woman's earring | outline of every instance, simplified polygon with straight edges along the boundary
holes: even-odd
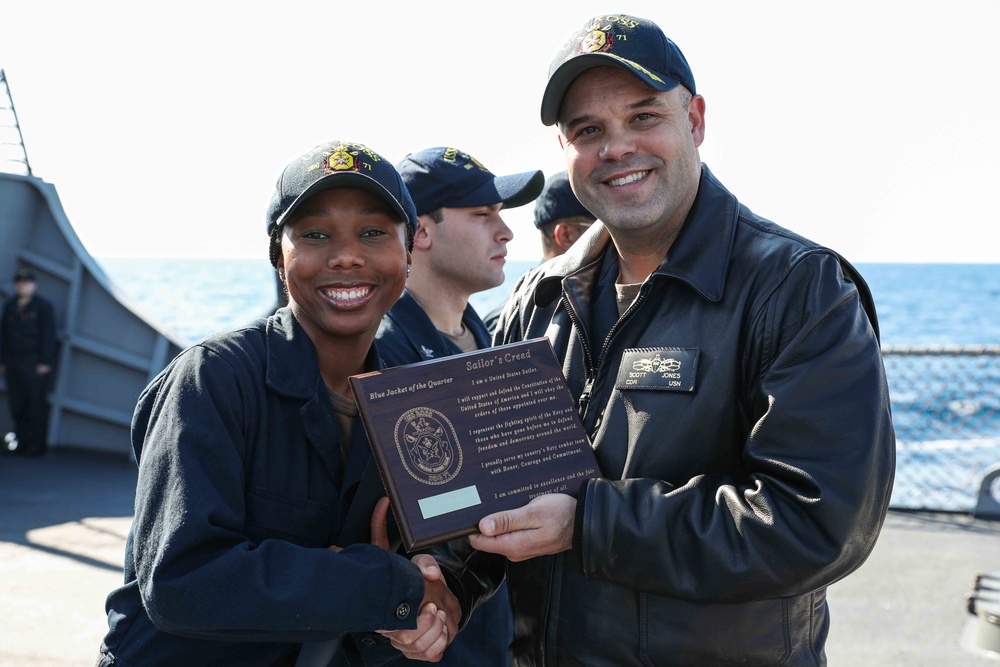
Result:
[[[279,279],[282,281],[284,281],[285,277],[284,271],[280,269],[278,271]]]
[[[408,264],[406,271],[406,277],[409,277],[410,275],[411,268]]]

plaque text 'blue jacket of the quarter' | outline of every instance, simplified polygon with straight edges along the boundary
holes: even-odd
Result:
[[[523,276],[499,322],[495,344],[548,336],[560,360],[595,450],[603,478],[589,480],[579,495],[572,551],[508,565],[515,622],[513,666],[595,665],[720,666],[824,665],[828,617],[825,588],[859,566],[873,548],[888,506],[894,473],[894,435],[871,295],[859,274],[838,255],[752,214],[703,167],[698,195],[679,236],[619,322],[615,298],[617,259],[607,230],[598,222],[569,251]]]
[[[360,420],[355,421],[352,438],[343,457],[337,420],[318,370],[313,344],[287,308],[234,332],[211,337],[182,352],[142,393],[134,416],[132,438],[139,469],[134,522],[125,553],[125,583],[107,598],[110,631],[105,639],[103,664],[128,667],[195,665],[293,665],[303,642],[342,641],[332,665],[381,665],[395,661],[401,654],[373,630],[413,628],[424,591],[423,578],[408,556],[370,545],[370,520],[375,503],[385,492]],[[478,591],[491,591],[499,582],[472,578],[458,554],[435,552],[467,615],[477,600]],[[373,344],[365,367],[370,371],[383,368]],[[345,548],[337,553],[326,548],[332,544]]]

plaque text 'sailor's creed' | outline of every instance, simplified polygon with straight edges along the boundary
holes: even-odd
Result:
[[[584,478],[600,476],[596,460],[549,341],[542,338],[355,376],[350,382],[405,545],[409,551],[475,532],[480,518],[493,512],[521,507],[540,494],[552,492],[576,494]]]

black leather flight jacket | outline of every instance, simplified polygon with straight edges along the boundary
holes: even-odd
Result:
[[[516,618],[512,665],[692,665],[824,665],[829,622],[825,588],[857,568],[871,552],[885,516],[894,476],[894,435],[874,307],[868,287],[854,268],[837,254],[752,214],[704,168],[697,198],[678,238],[621,319],[601,330],[601,295],[614,288],[616,256],[607,231],[599,222],[568,252],[523,276],[498,325],[495,344],[547,336],[561,361],[604,475],[586,483],[580,491],[572,551],[509,565],[508,578]]]

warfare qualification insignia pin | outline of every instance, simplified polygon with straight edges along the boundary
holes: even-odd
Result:
[[[403,466],[413,478],[428,485],[438,485],[447,483],[457,475],[462,466],[463,456],[456,432],[452,424],[443,413],[428,407],[415,407],[402,414],[397,421],[395,431],[395,441]]]
[[[699,350],[695,348],[670,348],[648,348],[626,349],[623,354],[615,387],[622,390],[651,390],[692,392],[695,388]]]

